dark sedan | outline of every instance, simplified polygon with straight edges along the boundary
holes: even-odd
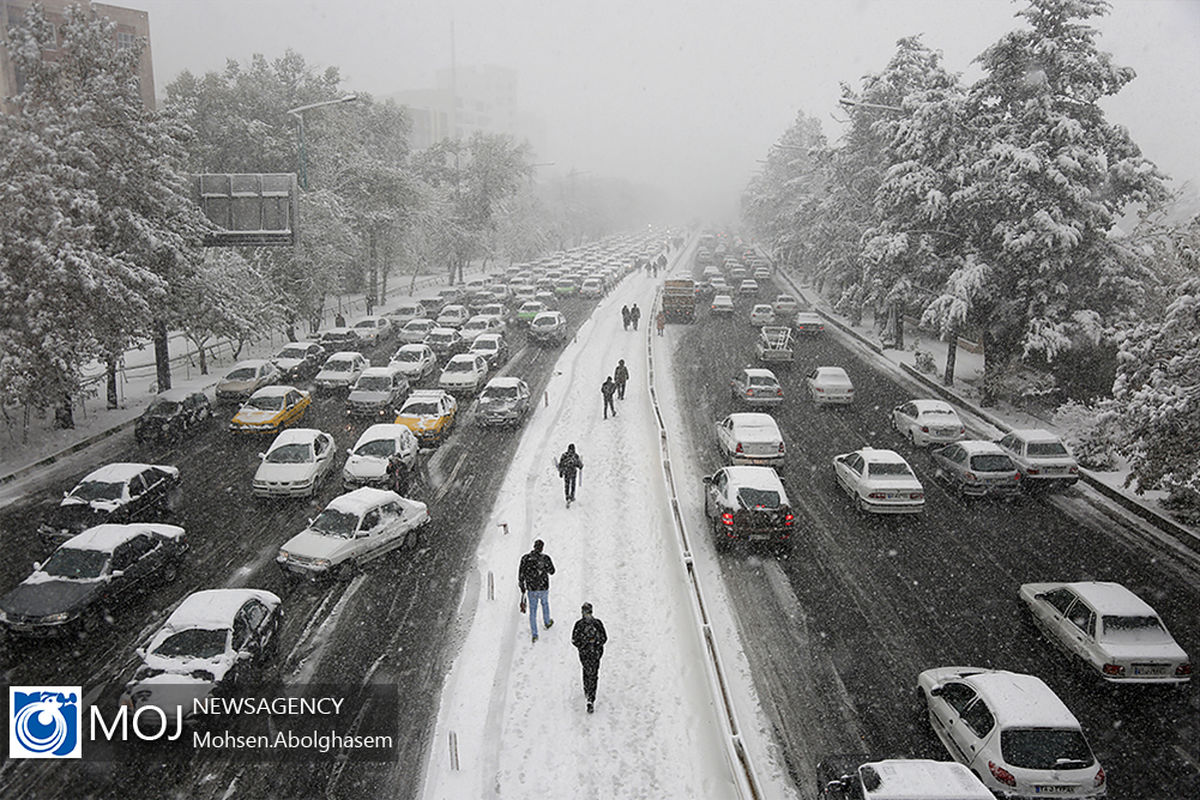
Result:
[[[113,463],[100,468],[89,474],[70,492],[65,494],[58,507],[51,512],[38,528],[44,539],[56,545],[88,528],[104,523],[123,523],[153,521],[174,510],[181,501],[181,480],[178,467],[137,463]]]
[[[135,437],[140,443],[155,440],[174,440],[188,435],[209,422],[213,416],[211,403],[202,391],[176,389],[157,395],[136,423]]]

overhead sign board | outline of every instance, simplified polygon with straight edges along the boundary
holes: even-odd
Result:
[[[294,173],[248,174],[216,173],[193,176],[194,193],[205,215],[219,229],[205,237],[205,247],[249,246],[294,246],[298,236],[298,185]]]

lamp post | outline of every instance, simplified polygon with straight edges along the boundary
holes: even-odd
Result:
[[[339,98],[310,104],[290,109],[286,113],[294,117],[298,124],[298,172],[300,187],[307,190],[306,144],[303,113],[307,111],[326,106],[356,101],[358,97],[354,93]]]

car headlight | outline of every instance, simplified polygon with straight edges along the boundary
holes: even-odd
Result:
[[[71,618],[71,614],[67,612],[61,612],[59,613],[53,614],[41,617],[38,621],[42,623],[49,624],[61,622],[64,622]]]
[[[318,567],[325,568],[329,567],[331,563],[329,559],[315,559],[313,562],[314,566]]]
[[[290,555],[288,551],[280,549],[277,555],[277,561],[287,561],[290,559]]]

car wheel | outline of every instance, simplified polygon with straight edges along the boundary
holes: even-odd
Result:
[[[908,432],[908,438],[911,446],[915,448],[918,447],[916,440],[914,431],[910,429]]]
[[[181,566],[178,559],[170,559],[163,567],[160,573],[160,577],[162,582],[167,584],[172,583],[177,579],[179,572]]]
[[[420,539],[420,526],[409,531],[406,535],[404,545],[404,549],[414,549],[418,547]]]

